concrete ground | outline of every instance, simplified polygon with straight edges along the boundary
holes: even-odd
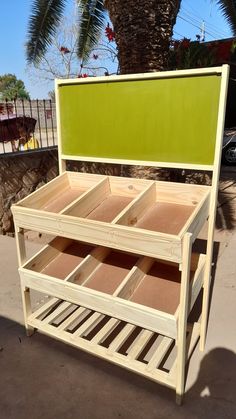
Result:
[[[203,354],[196,348],[189,365],[185,401],[182,407],[176,406],[174,392],[97,358],[38,333],[27,339],[24,332],[15,243],[13,238],[0,235],[0,267],[1,273],[0,316],[0,419],[108,419],[112,418],[137,419],[186,419],[236,419],[236,329],[235,325],[236,309],[236,232],[235,224],[236,194],[235,169],[222,175],[220,203],[218,214],[218,228],[216,232],[216,267],[214,279],[206,347]],[[29,253],[34,253],[39,247],[38,243],[27,242]]]

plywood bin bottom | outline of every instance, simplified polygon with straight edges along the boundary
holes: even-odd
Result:
[[[138,258],[133,255],[127,254],[120,252],[112,251],[108,255],[99,266],[92,274],[84,285],[89,288],[108,294],[113,294],[117,288],[125,278],[136,263]]]
[[[84,191],[83,190],[78,188],[73,189],[71,188],[61,192],[59,196],[47,202],[41,209],[45,211],[51,212],[58,213],[62,210],[68,205],[80,196],[81,196]]]
[[[181,273],[178,268],[178,267],[160,263],[161,262],[155,262],[154,264],[142,280],[134,291],[130,299],[130,301],[171,314],[174,314],[179,304],[180,290]]]
[[[65,279],[84,259],[93,249],[93,246],[82,243],[79,242],[61,238],[56,238],[41,252],[32,260],[23,267],[28,270],[29,270],[54,277],[60,279]]]
[[[110,195],[110,196],[106,198],[103,202],[88,215],[87,218],[90,219],[98,221],[111,222],[129,203],[133,200],[130,197]]]
[[[139,219],[135,225],[135,227],[168,234],[173,234],[177,235],[181,230],[189,218],[195,208],[194,206],[184,205],[162,202],[156,202],[149,208],[147,210],[143,216]]]
[[[90,190],[105,178],[100,175],[94,175],[77,173],[65,172],[41,188],[37,190],[27,197],[20,201],[19,206],[47,212],[51,212],[56,214],[62,211],[75,201],[79,199],[85,192]]]

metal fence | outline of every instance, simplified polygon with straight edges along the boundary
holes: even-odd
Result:
[[[26,100],[0,101],[0,154],[15,152],[19,153],[26,152],[33,149],[37,149],[55,147],[57,144],[56,117],[55,103],[48,99],[46,100]]]

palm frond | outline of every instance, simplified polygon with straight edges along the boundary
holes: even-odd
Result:
[[[104,0],[78,0],[79,16],[79,29],[78,40],[77,55],[85,64],[88,59],[92,49],[97,43],[101,35],[101,31],[105,26],[105,15]]]
[[[32,6],[31,16],[30,17],[28,27],[28,40],[26,44],[26,57],[28,62],[35,64],[39,62],[46,52],[48,47],[51,43],[64,11],[67,0],[34,0]]]
[[[217,2],[220,8],[230,27],[232,31],[234,36],[236,35],[236,0],[217,0]]]

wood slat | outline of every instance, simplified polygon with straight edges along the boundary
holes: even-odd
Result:
[[[158,368],[158,367],[164,358],[166,353],[169,349],[172,343],[173,343],[173,339],[171,339],[167,337],[163,337],[163,338],[155,352],[151,358],[147,366],[147,371],[150,371],[154,369],[154,368]]]
[[[55,338],[73,346],[79,348],[96,356],[104,359],[131,371],[146,377],[156,382],[162,383],[171,388],[175,388],[175,384],[172,378],[170,378],[168,373],[160,370],[155,369],[155,371],[148,372],[146,369],[146,364],[132,359],[127,361],[127,356],[121,354],[117,352],[112,352],[108,353],[107,348],[100,345],[94,345],[89,341],[81,337],[74,338],[71,334],[63,330],[59,330],[51,325],[47,324],[42,324],[41,320],[34,319],[30,324],[31,326],[36,328],[40,330],[44,333]]]
[[[114,329],[120,321],[120,320],[112,318],[105,324],[105,325],[94,337],[91,341],[92,344],[98,344],[102,341],[105,340]]]
[[[74,332],[72,336],[76,339],[76,338],[81,336],[86,332],[93,326],[95,326],[98,320],[103,318],[104,317],[101,313],[95,312],[90,316],[88,320],[87,320]]]
[[[64,330],[74,321],[78,318],[85,312],[87,311],[87,309],[83,307],[79,307],[66,319],[58,326],[58,330]]]
[[[113,352],[118,351],[124,342],[131,334],[135,328],[137,326],[130,324],[126,324],[119,334],[116,337],[109,346],[108,350],[106,351],[110,354]]]
[[[72,304],[68,302],[64,301],[60,306],[55,309],[50,315],[45,317],[45,319],[41,322],[44,324],[48,324],[53,320],[54,320],[60,315],[64,313]]]
[[[130,359],[137,359],[143,350],[145,346],[153,335],[153,332],[146,330],[143,329],[140,333],[134,344],[128,354],[127,358]]]
[[[187,349],[186,363],[187,363],[199,338],[200,336],[200,323],[196,322],[195,321],[194,325],[189,325],[188,323],[187,329],[189,332],[189,333],[186,340],[186,346],[188,350]],[[177,366],[177,360],[176,358],[170,370],[169,374],[170,378],[174,380],[176,376]]]
[[[58,298],[53,298],[48,301],[48,302],[43,305],[38,309],[33,312],[28,318],[28,320],[32,320],[37,318],[44,314],[45,313],[53,307],[59,300]]]

